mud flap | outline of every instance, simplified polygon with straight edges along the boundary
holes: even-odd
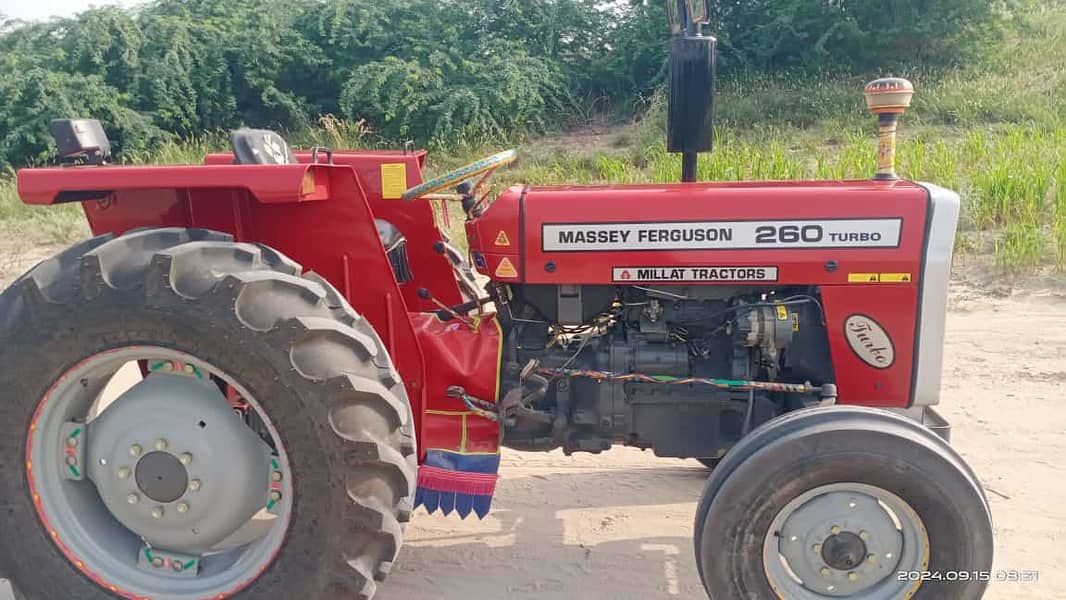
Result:
[[[446,516],[454,512],[464,519],[473,512],[483,519],[489,511],[498,476],[500,461],[500,429],[497,422],[470,410],[461,399],[450,397],[447,392],[449,387],[461,382],[469,395],[494,403],[498,402],[499,379],[502,339],[498,323],[492,314],[475,321],[474,329],[458,321],[443,322],[431,313],[412,317],[414,329],[426,356],[436,357],[432,365],[427,365],[427,405],[424,411],[420,443],[426,452],[419,469],[415,506],[423,505],[430,514],[440,509]]]

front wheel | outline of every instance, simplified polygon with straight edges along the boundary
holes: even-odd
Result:
[[[732,449],[711,474],[697,511],[695,545],[698,569],[710,598],[821,600],[848,598],[868,600],[895,600],[904,598],[979,599],[984,592],[993,554],[992,526],[988,507],[979,483],[958,455],[936,435],[906,418],[883,411],[850,407],[835,407],[796,411],[765,424]]]
[[[0,486],[0,530],[11,543],[0,544],[0,569],[27,600],[62,598],[99,599],[114,597],[195,600],[243,594],[255,598],[371,598],[397,556],[413,493],[415,448],[410,410],[401,382],[372,328],[324,281],[268,247],[233,243],[228,236],[203,230],[161,229],[95,238],[40,264],[0,296],[0,358],[5,366],[0,387],[0,457],[0,479],[18,484]]]

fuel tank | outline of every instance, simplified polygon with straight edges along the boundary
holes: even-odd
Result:
[[[957,194],[931,185],[902,181],[854,181],[846,182],[750,182],[607,186],[516,186],[505,191],[482,215],[466,224],[475,268],[497,282],[526,284],[647,286],[671,284],[748,285],[763,287],[816,286],[822,303],[841,401],[876,406],[932,405],[938,401],[948,278],[959,203]]]

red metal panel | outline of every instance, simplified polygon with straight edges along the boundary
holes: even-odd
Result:
[[[915,329],[918,304],[918,285],[873,284],[871,285],[825,286],[821,290],[830,350],[838,387],[839,403],[887,407],[905,407],[909,405],[914,367]],[[845,321],[853,315],[861,315],[872,319],[884,329],[891,342],[894,361],[886,368],[875,368],[863,361],[851,347],[845,335]]]
[[[612,284],[612,266],[735,266],[778,265],[780,284],[827,284],[848,282],[848,272],[917,272],[924,241],[927,194],[921,187],[908,183],[887,184],[871,182],[837,183],[801,183],[680,184],[659,186],[530,188],[525,197],[525,258],[524,281],[528,283],[563,283]],[[753,249],[583,252],[546,252],[542,250],[542,225],[552,223],[602,223],[813,219],[876,218],[903,218],[900,248]],[[838,269],[829,272],[825,267],[828,260],[837,261]],[[503,207],[509,215],[512,207]]]
[[[484,262],[475,261],[475,266],[481,273],[505,282],[521,281],[523,232],[521,230],[521,205],[526,186],[515,186],[506,190],[497,197],[487,211],[478,219],[466,222],[466,230],[470,251],[478,252],[484,258]],[[505,257],[519,274],[516,276],[496,277],[500,263]]]
[[[92,232],[96,235],[108,232],[120,234],[137,227],[191,227],[187,205],[187,195],[183,190],[167,189],[158,190],[130,190],[114,193],[107,197],[98,201],[82,202]]]
[[[20,170],[17,175],[18,194],[26,204],[46,205],[55,203],[61,192],[103,191],[108,192],[155,189],[246,189],[262,203],[295,202],[324,199],[320,193],[310,196],[301,194],[305,173],[330,167],[317,165],[214,165],[210,166],[152,166],[130,167],[122,166],[27,169]]]
[[[334,164],[350,165],[356,172],[374,216],[388,221],[400,229],[408,241],[408,255],[414,280],[402,287],[405,301],[412,310],[431,311],[437,308],[432,302],[418,297],[418,288],[426,288],[444,304],[453,305],[464,302],[450,265],[445,257],[433,250],[435,244],[444,240],[435,220],[431,201],[421,199],[411,202],[382,198],[381,168],[383,164],[402,163],[406,165],[407,188],[423,183],[421,168],[427,153],[421,152],[404,154],[396,152],[338,152],[333,155]],[[296,153],[299,160],[310,160],[310,153]]]
[[[412,310],[431,311],[437,308],[433,303],[418,296],[418,288],[425,288],[446,305],[455,305],[464,301],[450,266],[445,257],[435,251],[433,246],[444,238],[434,218],[433,208],[428,200],[404,202],[398,199],[386,199],[382,197],[382,164],[402,164],[406,166],[406,187],[412,187],[423,182],[422,171],[427,152],[375,151],[337,151],[332,154],[333,165],[349,166],[355,170],[364,194],[375,217],[387,220],[400,229],[408,241],[408,256],[414,277],[413,281],[401,286],[405,301]],[[234,155],[227,153],[209,154],[205,159],[205,165],[232,165]],[[311,152],[296,152],[295,157],[302,163],[310,163]],[[323,153],[318,160],[325,160]]]

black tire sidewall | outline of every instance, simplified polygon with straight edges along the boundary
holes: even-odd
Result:
[[[992,527],[980,492],[954,462],[926,440],[908,435],[890,425],[866,430],[838,429],[829,424],[795,431],[759,449],[739,464],[719,486],[703,516],[699,538],[702,575],[709,596],[714,599],[752,598],[757,599],[776,597],[763,568],[763,545],[772,521],[788,502],[811,489],[839,482],[854,482],[875,486],[894,493],[913,508],[925,524],[930,544],[929,571],[987,571],[992,565]],[[914,598],[977,599],[984,592],[985,582],[962,582],[926,581]]]

